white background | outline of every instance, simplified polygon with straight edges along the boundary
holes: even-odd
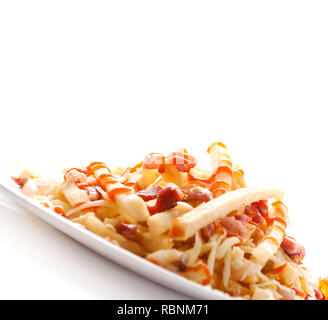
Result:
[[[176,1],[2,1],[0,5],[0,132],[2,169],[7,173],[6,164],[15,162],[41,173],[60,172],[65,167],[82,165],[94,160],[107,162],[109,166],[120,164],[135,164],[147,153],[156,151],[169,152],[183,146],[200,159],[206,159],[206,148],[211,142],[219,140],[227,144],[233,159],[245,170],[248,184],[269,183],[284,188],[296,239],[307,247],[306,263],[316,275],[328,273],[327,244],[328,209],[327,205],[328,155],[327,149],[328,65],[328,1]],[[143,279],[100,257],[13,204],[0,206],[0,298],[55,298],[116,299],[182,298],[184,297]],[[3,196],[1,202],[9,202]]]

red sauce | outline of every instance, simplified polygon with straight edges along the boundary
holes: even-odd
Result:
[[[135,186],[137,182],[135,181],[127,181],[123,183],[126,187],[127,186],[131,187]]]
[[[67,170],[64,176],[64,180],[66,181],[66,177],[69,172],[73,170],[75,170],[81,173],[86,174],[87,174],[87,169],[75,168],[69,168],[71,169]]]
[[[119,182],[119,180],[111,174],[107,173],[103,173],[105,174],[101,174],[98,178],[98,179],[101,183],[102,184],[106,185],[110,184],[114,184],[118,182]]]
[[[225,165],[217,168],[217,169],[211,176],[207,178],[203,178],[197,177],[196,176],[189,172],[188,175],[188,180],[190,181],[194,181],[209,184],[213,183],[216,177],[219,173],[225,173],[232,177],[233,173],[233,172],[230,166]]]
[[[285,237],[285,229],[277,225],[275,227],[279,229],[283,234]]]
[[[131,174],[132,173],[137,171],[136,170],[142,167],[143,166],[143,162],[142,161],[140,162],[136,165],[130,169]]]
[[[286,264],[284,264],[274,269],[273,272],[274,274],[279,273],[288,265]]]
[[[75,204],[73,208],[76,208],[88,202],[79,202],[81,203],[77,203],[76,206]]]
[[[221,180],[218,180],[213,183],[209,189],[212,192],[218,188],[220,188],[224,190],[228,190],[230,189],[230,185],[226,182]]]
[[[225,149],[227,149],[226,145],[221,142],[214,142],[216,143],[212,143],[209,147],[208,146],[207,153],[210,153],[211,148],[215,145],[217,145]]]
[[[273,222],[276,222],[274,221],[281,223],[284,227],[285,228],[287,227],[287,223],[286,219],[285,219],[282,217],[278,216],[271,218],[270,218],[267,216],[264,217],[266,221],[269,225],[273,224]],[[277,227],[279,227],[278,225]]]
[[[212,276],[209,270],[205,264],[203,263],[201,263],[195,266],[188,266],[187,268],[187,272],[201,272],[205,275],[205,279],[202,281],[202,285],[208,285],[211,280]]]
[[[212,193],[215,198],[220,196],[226,193],[227,191],[227,190],[220,188],[216,189],[212,192]]]
[[[131,168],[129,167],[128,167],[119,175],[122,177],[131,172]]]
[[[79,187],[78,188],[82,189],[86,189],[88,187],[94,187],[99,185],[98,182],[94,181],[96,182],[81,183],[77,183],[75,184]]]
[[[277,239],[271,236],[267,236],[266,239],[268,239],[275,243],[279,248],[280,244]]]
[[[65,217],[65,212],[63,208],[58,206],[54,207],[54,212],[55,212]]]
[[[11,178],[15,183],[19,185],[19,187],[22,187],[21,183],[21,179],[20,178],[12,177]]]
[[[92,170],[90,171],[96,170],[100,168],[101,168],[105,167],[106,169],[106,166],[104,162],[92,162],[87,168],[87,170]]]
[[[269,217],[269,215],[267,211],[266,214],[264,216],[265,219],[269,226],[270,225],[275,221],[281,223],[285,229],[287,226],[287,220],[283,217],[280,215],[279,215],[273,217]],[[273,202],[272,206],[276,207],[278,211],[281,211],[281,208],[280,210],[279,205],[285,205],[282,202],[278,201],[274,203]]]
[[[116,188],[115,186],[109,191],[107,193],[110,199],[114,201],[117,194],[122,193],[127,193],[132,191],[131,187],[124,185],[119,183],[119,179],[113,175],[107,166],[102,162],[94,162],[89,165],[87,169],[89,172],[95,176],[96,171],[100,169],[105,169],[109,172],[108,173],[104,173],[100,175],[97,179],[104,190],[107,191],[109,185],[112,185],[117,183],[119,184]]]
[[[306,294],[304,292],[297,289],[292,289],[294,290],[296,295],[302,297],[304,300],[306,298]]]
[[[169,232],[168,235],[171,238],[177,238],[184,237],[185,233],[184,229],[183,229],[177,225],[179,221],[178,219],[179,218],[175,219]]]
[[[282,224],[284,227],[285,229],[287,226],[287,220],[282,217],[277,217],[275,218],[274,219],[274,220]]]
[[[108,192],[107,193],[109,197],[112,201],[115,201],[115,196],[116,198],[117,194],[126,193],[128,193],[132,191],[130,187],[127,187],[124,186],[120,187],[114,188]]]
[[[146,257],[148,258],[145,259],[152,263],[156,265],[164,268],[160,263],[155,260],[151,258]]]

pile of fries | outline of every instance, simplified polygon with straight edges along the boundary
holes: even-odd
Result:
[[[270,186],[247,187],[242,170],[232,162],[223,143],[217,142],[210,145],[207,151],[210,157],[212,170],[206,171],[198,167],[196,159],[184,149],[180,149],[168,155],[153,153],[146,156],[143,161],[132,167],[109,169],[103,162],[94,162],[84,168],[71,168],[65,171],[63,182],[59,182],[37,176],[25,170],[17,177],[13,178],[25,195],[33,198],[48,208],[115,244],[160,266],[198,283],[227,293],[232,296],[247,299],[327,299],[328,280],[324,278],[320,280],[318,286],[312,283],[309,273],[302,263],[306,250],[291,237],[286,235],[288,222],[287,209],[282,201],[284,195],[281,190]]]

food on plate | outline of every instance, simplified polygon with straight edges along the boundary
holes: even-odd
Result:
[[[150,153],[140,162],[133,166],[125,168],[119,167],[110,169],[104,162],[93,162],[85,167],[72,168],[65,170],[63,180],[59,182],[36,176],[28,171],[24,171],[17,177],[13,178],[25,195],[32,198],[59,215],[82,226],[101,237],[159,266],[211,289],[223,291],[233,297],[248,299],[294,300],[299,299],[312,300],[316,299],[321,300],[328,299],[328,278],[320,278],[318,285],[312,282],[309,272],[302,263],[306,250],[288,232],[288,210],[283,201],[284,194],[280,189],[270,186],[247,186],[243,171],[236,164],[232,163],[226,147],[223,143],[218,142],[210,145],[207,151],[210,157],[212,170],[208,171],[197,166],[197,160],[184,149],[180,149],[167,155],[159,153]]]

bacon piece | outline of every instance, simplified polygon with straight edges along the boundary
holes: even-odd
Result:
[[[246,215],[242,214],[244,215],[236,215],[234,216],[236,220],[240,221],[244,224],[248,223],[251,219]]]
[[[18,185],[21,189],[30,178],[27,176],[23,176],[19,178],[13,177],[11,177],[13,181],[17,184],[18,184]]]
[[[134,240],[136,238],[137,232],[137,225],[131,224],[122,223],[118,223],[115,228],[117,232],[126,238],[130,240]]]
[[[323,293],[319,290],[315,288],[312,290],[314,290],[315,296],[317,300],[325,300],[325,297]]]
[[[148,210],[150,214],[150,215],[167,210],[173,208],[177,205],[177,201],[182,201],[183,199],[183,194],[180,188],[174,184],[172,183],[168,183],[165,187],[158,192],[157,197],[155,204],[147,204]]]
[[[165,156],[163,163],[159,166],[158,171],[160,173],[164,173],[165,169],[167,165],[174,165],[178,171],[183,172],[189,172],[191,168],[195,167],[197,163],[197,162],[196,158],[190,155],[184,149],[184,152],[177,151],[175,152],[170,153],[166,158]]]
[[[72,168],[67,171],[66,172],[64,176],[65,181],[75,183],[81,183],[85,182],[87,178],[86,175],[86,169]]]
[[[160,153],[153,153],[149,154],[144,158],[143,165],[143,169],[158,169],[158,173],[164,173],[165,169],[167,165],[174,165],[178,171],[185,172],[189,172],[191,168],[195,167],[197,163],[196,158],[188,154],[186,150],[182,150],[184,152],[178,151],[170,153],[167,157]]]
[[[245,214],[254,222],[258,224],[261,224],[264,219],[258,206],[258,202],[253,202],[252,204],[245,207]],[[261,207],[262,212],[265,212],[265,210]]]
[[[185,201],[189,203],[193,206],[195,207],[199,205],[204,202],[207,202],[213,199],[212,193],[208,189],[197,186],[195,186],[188,191],[186,197],[185,196]]]
[[[252,220],[254,222],[258,224],[261,224],[264,220],[264,219],[261,215],[257,215],[253,217]]]
[[[259,214],[259,210],[255,204],[254,206],[254,203],[251,204],[245,207],[245,214],[249,216],[250,217],[251,217],[257,214],[258,212]]]
[[[208,241],[212,234],[215,232],[216,228],[216,224],[215,223],[211,223],[205,227],[201,229],[202,236],[205,241]]]
[[[230,235],[237,236],[243,238],[246,234],[246,228],[244,224],[241,221],[237,220],[233,217],[225,217],[219,220],[219,221],[222,227],[223,226],[225,228]]]
[[[183,255],[177,260],[177,267],[179,272],[183,272],[187,271],[188,266],[188,262],[186,257],[187,256]]]
[[[260,213],[263,217],[267,216],[268,212],[268,201],[266,200],[261,200],[259,201],[254,203],[257,207],[258,208]]]
[[[85,190],[86,190],[90,201],[93,201],[101,199],[101,195],[96,188],[96,187],[91,186],[87,186],[86,188],[85,186]]]
[[[174,184],[173,183],[169,183],[162,189],[158,192],[157,200],[156,202],[157,212],[161,212],[172,208],[176,206],[177,205],[177,201],[182,201],[183,199],[183,194],[180,188]]]
[[[146,204],[147,206],[148,211],[150,215],[151,216],[157,213],[159,213],[156,203],[156,202],[154,203],[148,203]]]
[[[171,164],[175,165],[178,171],[185,172],[189,172],[191,168],[195,167],[197,163],[197,162],[196,158],[192,156],[187,153],[185,153],[177,151],[178,152],[173,152],[168,155],[165,159],[165,164]]]
[[[159,192],[162,188],[160,186],[157,186],[149,188],[136,192],[138,193],[135,193],[145,201],[147,201],[152,200],[157,198]]]
[[[285,236],[281,244],[281,246],[286,253],[291,259],[297,263],[301,263],[301,260],[304,258],[305,254],[305,248],[297,243],[294,239],[288,236]]]
[[[152,154],[148,154],[144,159],[143,164],[143,168],[146,169],[158,169],[160,165],[164,162],[165,158],[162,153],[150,153]]]

